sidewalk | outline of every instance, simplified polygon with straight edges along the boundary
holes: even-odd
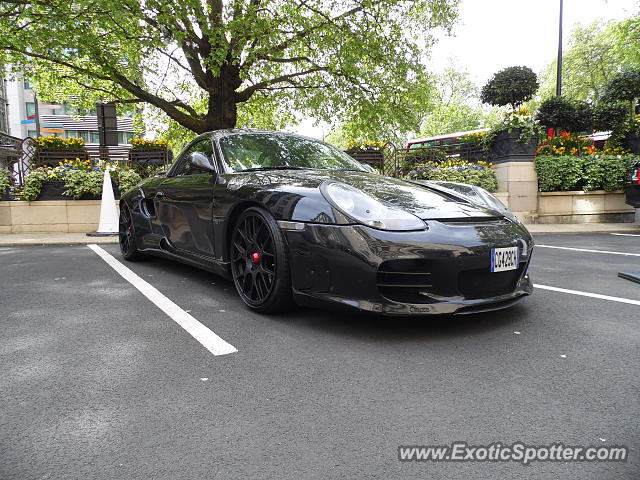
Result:
[[[24,233],[22,234],[0,234],[0,246],[50,245],[103,244],[118,244],[118,237],[89,237],[84,233]],[[582,224],[531,224],[526,226],[533,235],[549,234],[613,233],[631,233],[640,234],[640,223],[586,223]]]
[[[548,234],[570,234],[593,233],[631,233],[640,234],[640,223],[584,223],[580,224],[527,224],[526,227],[533,235]]]
[[[118,236],[100,237],[90,237],[83,233],[22,233],[20,234],[0,234],[0,246],[46,245],[63,245],[86,244],[107,244],[118,243]]]

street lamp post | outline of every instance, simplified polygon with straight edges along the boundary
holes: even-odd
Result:
[[[558,46],[557,69],[556,92],[556,96],[560,97],[562,93],[562,36],[563,14],[563,0],[560,0],[559,25],[559,37]]]

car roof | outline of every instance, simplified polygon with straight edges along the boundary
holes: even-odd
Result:
[[[294,133],[261,129],[245,128],[235,128],[231,129],[224,129],[211,131],[202,134],[197,138],[203,138],[208,137],[214,139],[218,139],[234,135],[243,134],[262,134],[279,135],[296,137],[314,141],[326,143],[322,140]]]

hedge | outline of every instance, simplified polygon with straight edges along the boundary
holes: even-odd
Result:
[[[545,156],[536,156],[535,165],[538,177],[539,190],[543,192],[581,190],[585,191],[602,190],[611,191],[621,189],[629,176],[631,166],[640,160],[640,156],[632,155],[591,155],[583,157],[571,156]]]
[[[428,162],[416,165],[405,177],[413,179],[456,182],[479,186],[490,192],[495,192],[498,187],[497,177],[494,170],[490,168],[490,164],[482,161],[478,162],[456,161],[448,160],[444,162]]]

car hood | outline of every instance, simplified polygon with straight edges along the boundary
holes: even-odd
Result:
[[[438,190],[436,186],[421,185],[407,181],[365,172],[305,169],[306,170],[273,170],[249,172],[234,175],[230,182],[239,184],[237,188],[250,184],[253,188],[258,187],[283,191],[316,189],[323,183],[327,181],[341,182],[356,188],[370,195],[383,203],[395,205],[425,220],[433,219],[438,220],[472,218],[503,217],[501,212],[472,203],[445,190]]]

